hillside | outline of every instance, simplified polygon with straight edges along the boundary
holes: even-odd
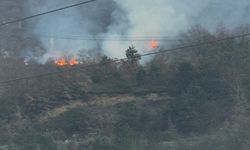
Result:
[[[74,66],[57,66],[51,62],[40,64],[32,60],[27,66],[21,58],[2,58],[0,65],[0,76],[2,81],[12,80],[1,85],[0,112],[0,150],[7,150],[107,150],[202,150],[234,150],[238,149],[246,150],[250,148],[250,116],[250,106],[249,102],[250,90],[250,52],[249,37],[242,37],[203,45],[174,52],[151,56],[145,61],[132,45],[125,53],[128,59],[113,63],[115,59],[100,54]],[[202,27],[196,26],[190,30],[180,35],[180,41],[170,47],[177,47],[220,39],[249,31],[247,27],[241,27],[229,32],[222,29],[213,34]],[[92,67],[83,67],[91,64]],[[24,78],[31,75],[33,78]],[[52,72],[58,72],[55,74],[48,74]],[[64,71],[71,68],[71,71]],[[78,67],[82,69],[73,69]]]

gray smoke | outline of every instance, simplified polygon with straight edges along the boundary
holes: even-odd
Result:
[[[124,57],[124,51],[131,43],[142,53],[149,50],[147,41],[133,41],[132,37],[140,37],[167,36],[174,37],[181,31],[185,31],[194,25],[199,24],[205,27],[211,31],[215,30],[217,25],[223,23],[225,27],[231,29],[242,24],[246,24],[250,22],[248,15],[250,12],[250,4],[249,0],[191,0],[159,0],[155,1],[151,0],[102,0],[92,3],[75,8],[66,10],[59,12],[33,20],[34,33],[42,44],[42,47],[46,50],[45,54],[41,57],[40,61],[44,62],[50,57],[56,57],[61,55],[61,53],[70,53],[76,56],[81,49],[96,50],[102,51],[109,56],[119,58]],[[78,2],[80,0],[42,0],[38,1],[30,0],[28,13],[32,14],[49,10]],[[87,39],[99,38],[97,40],[87,40]],[[131,39],[131,41],[124,41],[124,39]]]
[[[101,46],[104,39],[109,31],[111,26],[114,26],[116,29],[115,33],[120,35],[127,32],[128,28],[128,21],[122,22],[120,19],[126,20],[126,14],[122,8],[117,5],[114,1],[110,0],[103,1],[99,1],[80,6],[55,13],[48,15],[40,17],[32,21],[33,27],[33,32],[39,40],[45,52],[42,56],[37,58],[39,62],[44,63],[50,58],[55,58],[60,57],[65,54],[69,54],[71,55],[78,56],[78,53],[84,50],[101,50]],[[75,0],[68,1],[66,0],[50,0],[36,1],[30,0],[29,6],[26,8],[29,8],[29,14],[36,14],[40,12],[44,12],[69,5],[81,2],[83,1]],[[121,26],[121,28],[117,28],[117,26]],[[92,40],[97,38],[97,40]]]
[[[128,11],[128,18],[132,25],[130,29],[128,30],[128,34],[135,35],[154,35],[158,36],[165,35],[173,37],[179,33],[187,30],[193,26],[197,24],[203,26],[209,30],[209,31],[214,32],[219,24],[223,24],[227,29],[232,29],[240,25],[250,23],[250,19],[248,16],[250,13],[250,1],[248,0],[202,0],[155,0],[157,1],[149,0],[144,0],[140,1],[136,0],[127,0],[125,1],[115,0]],[[128,46],[123,43],[115,43],[117,44],[115,48],[120,50],[119,52],[115,51],[112,51],[109,53],[116,54],[115,56],[120,56],[121,52]],[[134,44],[140,51],[142,53],[146,50],[147,52],[147,43],[134,42]],[[104,49],[112,50],[113,45],[106,43]]]

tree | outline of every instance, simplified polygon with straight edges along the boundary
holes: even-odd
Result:
[[[140,54],[138,54],[138,52],[133,45],[132,46],[128,46],[130,47],[126,50],[126,57],[128,58],[128,62],[129,60],[133,65],[136,61],[136,64],[141,58]]]
[[[190,132],[202,133],[208,131],[211,127],[215,127],[231,117],[233,104],[232,98],[230,92],[230,88],[228,84],[223,80],[218,71],[213,68],[209,68],[212,67],[207,65],[194,66],[189,63],[181,63],[178,67],[177,71],[168,86],[170,93],[174,98],[170,103],[170,109],[166,110],[165,121],[170,117],[176,127],[176,129],[184,133],[192,133]]]

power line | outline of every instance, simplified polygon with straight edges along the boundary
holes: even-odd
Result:
[[[126,38],[124,37],[129,38],[161,38],[172,39],[178,37],[175,35],[176,36],[172,35],[173,36],[167,35],[159,35],[151,34],[153,35],[146,34],[142,35],[144,34],[115,34],[103,33],[98,35],[90,34],[81,34],[83,35],[77,34],[62,34],[58,35],[60,34],[48,33],[42,34],[37,32],[33,33],[38,36],[45,37],[72,37],[76,38],[80,37],[91,38],[106,38],[104,37],[119,38],[121,37]]]
[[[72,40],[89,41],[104,41],[121,42],[129,42],[133,41],[140,42],[150,41],[152,40],[173,42],[174,41],[180,41],[179,39],[175,39],[161,38],[151,37],[153,38],[148,37],[144,38],[128,37],[120,38],[111,37],[113,38],[107,37],[109,38],[100,37],[94,38],[96,37],[91,38],[81,37],[70,37],[54,36],[42,36],[42,38],[48,38],[59,39]]]
[[[128,38],[139,39],[155,39],[153,38],[158,39],[172,39],[177,37],[175,36],[170,36],[164,35],[166,36],[149,35],[120,35],[105,34],[103,35],[56,35],[50,34],[52,35],[44,34],[38,34],[38,36],[44,37],[61,38],[79,38],[96,39],[107,39],[111,38],[111,39],[113,38],[118,39],[116,38],[124,39]]]
[[[123,36],[109,35],[105,36],[91,35],[54,35],[40,35],[40,34],[35,36],[46,39],[51,39],[66,40],[72,40],[89,41],[104,41],[125,42],[132,42],[130,41],[142,42],[154,40],[161,41],[170,42],[179,41],[182,39],[177,39],[176,37],[164,36],[154,36],[156,35],[149,36]],[[28,35],[24,37],[26,38],[30,38],[32,36]]]
[[[101,64],[93,64],[82,66],[66,69],[58,71],[51,72],[42,74],[28,76],[12,79],[4,81],[1,81],[0,84],[4,84],[17,81],[31,79],[36,78],[40,78],[46,76],[47,76],[64,73],[73,71],[78,70],[80,70],[92,67],[109,64],[112,63],[124,61],[129,59],[127,58],[123,58],[121,59],[116,59],[109,61],[106,62]],[[139,56],[142,57],[144,57],[152,55],[155,55],[163,53],[171,52],[175,51],[179,51],[191,48],[214,44],[216,43],[225,41],[233,39],[242,38],[248,36],[250,36],[250,33],[245,33],[247,34],[244,34],[228,37],[212,41],[199,43],[180,47],[163,50],[155,52],[143,54]]]
[[[0,23],[0,27],[15,23],[23,21],[37,17],[45,15],[59,11],[60,11],[71,8],[79,6],[85,4],[90,3],[95,1],[97,0],[90,0],[88,1],[87,1],[71,5],[60,8],[59,8],[45,12],[41,13],[26,17],[10,21],[5,22],[1,24]]]

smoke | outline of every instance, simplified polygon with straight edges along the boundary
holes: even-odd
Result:
[[[162,36],[166,36],[171,39],[176,38],[175,36],[180,32],[185,31],[189,29],[193,26],[199,24],[203,26],[209,30],[209,31],[214,32],[219,24],[223,24],[227,29],[232,29],[240,25],[250,23],[250,18],[246,16],[250,13],[250,0],[241,0],[237,1],[231,0],[191,0],[159,0],[155,1],[151,0],[145,0],[141,1],[129,0],[124,1],[116,0],[127,12],[128,18],[131,24],[131,28],[129,28],[127,35],[146,36]],[[124,44],[124,42],[118,43],[114,45],[109,44],[109,42],[104,42],[104,49],[108,50],[109,54],[120,57],[123,51],[129,45]],[[133,42],[136,48],[142,53],[149,50],[147,43],[137,42]],[[163,45],[170,44],[172,43],[160,43]],[[111,32],[115,32],[112,29],[111,27]]]
[[[247,17],[250,12],[250,1],[248,0],[238,0],[240,1],[228,0],[215,1],[209,0],[211,1],[206,1],[202,2],[197,6],[201,9],[200,10],[193,12],[195,11],[187,11],[189,15],[188,18],[189,19],[191,23],[196,23],[196,22],[202,25],[212,31],[215,29],[218,24],[223,23],[227,28],[232,29],[240,25],[245,24],[249,24],[250,22],[250,18]],[[195,0],[198,1],[200,0]]]
[[[250,4],[249,0],[223,0],[219,1],[209,0],[180,0],[176,1],[170,0],[156,0],[158,1],[148,0],[139,1],[133,0],[99,0],[96,2],[81,6],[38,18],[33,21],[33,32],[39,40],[45,51],[44,55],[38,58],[40,62],[44,62],[50,57],[57,57],[66,52],[77,55],[81,49],[95,50],[100,51],[111,57],[116,57],[120,58],[125,56],[124,51],[132,44],[142,53],[149,50],[148,45],[148,41],[141,41],[133,40],[147,37],[148,40],[153,39],[155,36],[163,38],[175,38],[177,34],[190,28],[194,25],[199,24],[211,31],[215,30],[218,24],[222,23],[227,28],[232,29],[242,24],[249,23],[250,19],[247,17],[250,12]],[[29,14],[37,13],[37,11],[42,12],[67,5],[79,2],[79,0],[52,0],[44,0],[36,1],[30,0],[29,7]],[[90,40],[96,38],[98,40]],[[165,42],[160,44],[166,44]]]
[[[50,58],[54,58],[61,57],[66,54],[69,54],[77,57],[79,53],[85,50],[100,51],[103,40],[105,40],[105,36],[109,29],[110,28],[116,28],[115,33],[120,34],[127,32],[126,23],[117,20],[119,19],[114,17],[118,16],[126,21],[126,14],[114,1],[110,0],[103,1],[99,1],[72,8],[55,13],[43,16],[36,19],[32,20],[33,31],[32,34],[34,34],[40,42],[42,47],[45,51],[42,56],[34,57],[36,54],[29,52],[30,57],[36,58],[39,63],[44,63]],[[39,13],[77,3],[82,2],[78,0],[71,0],[70,2],[66,0],[50,0],[36,1],[30,0],[29,6],[26,8],[29,8],[29,14],[35,14]],[[118,28],[119,24],[123,24],[121,28]]]
[[[150,37],[158,36],[167,35],[173,35],[186,26],[187,22],[185,17],[183,13],[176,10],[175,6],[170,3],[170,1],[164,0],[160,0],[154,1],[150,0],[138,1],[130,0],[122,1],[116,0],[117,3],[125,9],[127,13],[128,19],[131,25],[127,33],[122,37],[135,37],[141,39],[147,38],[145,39],[151,40]],[[124,51],[128,46],[128,44],[132,44],[138,49],[140,53],[144,53],[146,51],[150,50],[148,44],[149,41],[141,42],[143,41],[135,41],[131,40],[131,43],[118,42],[110,44],[110,41],[104,41],[103,45],[103,49],[108,51],[111,56],[118,57],[122,57]],[[110,28],[110,33],[114,33],[116,31],[115,28]]]

